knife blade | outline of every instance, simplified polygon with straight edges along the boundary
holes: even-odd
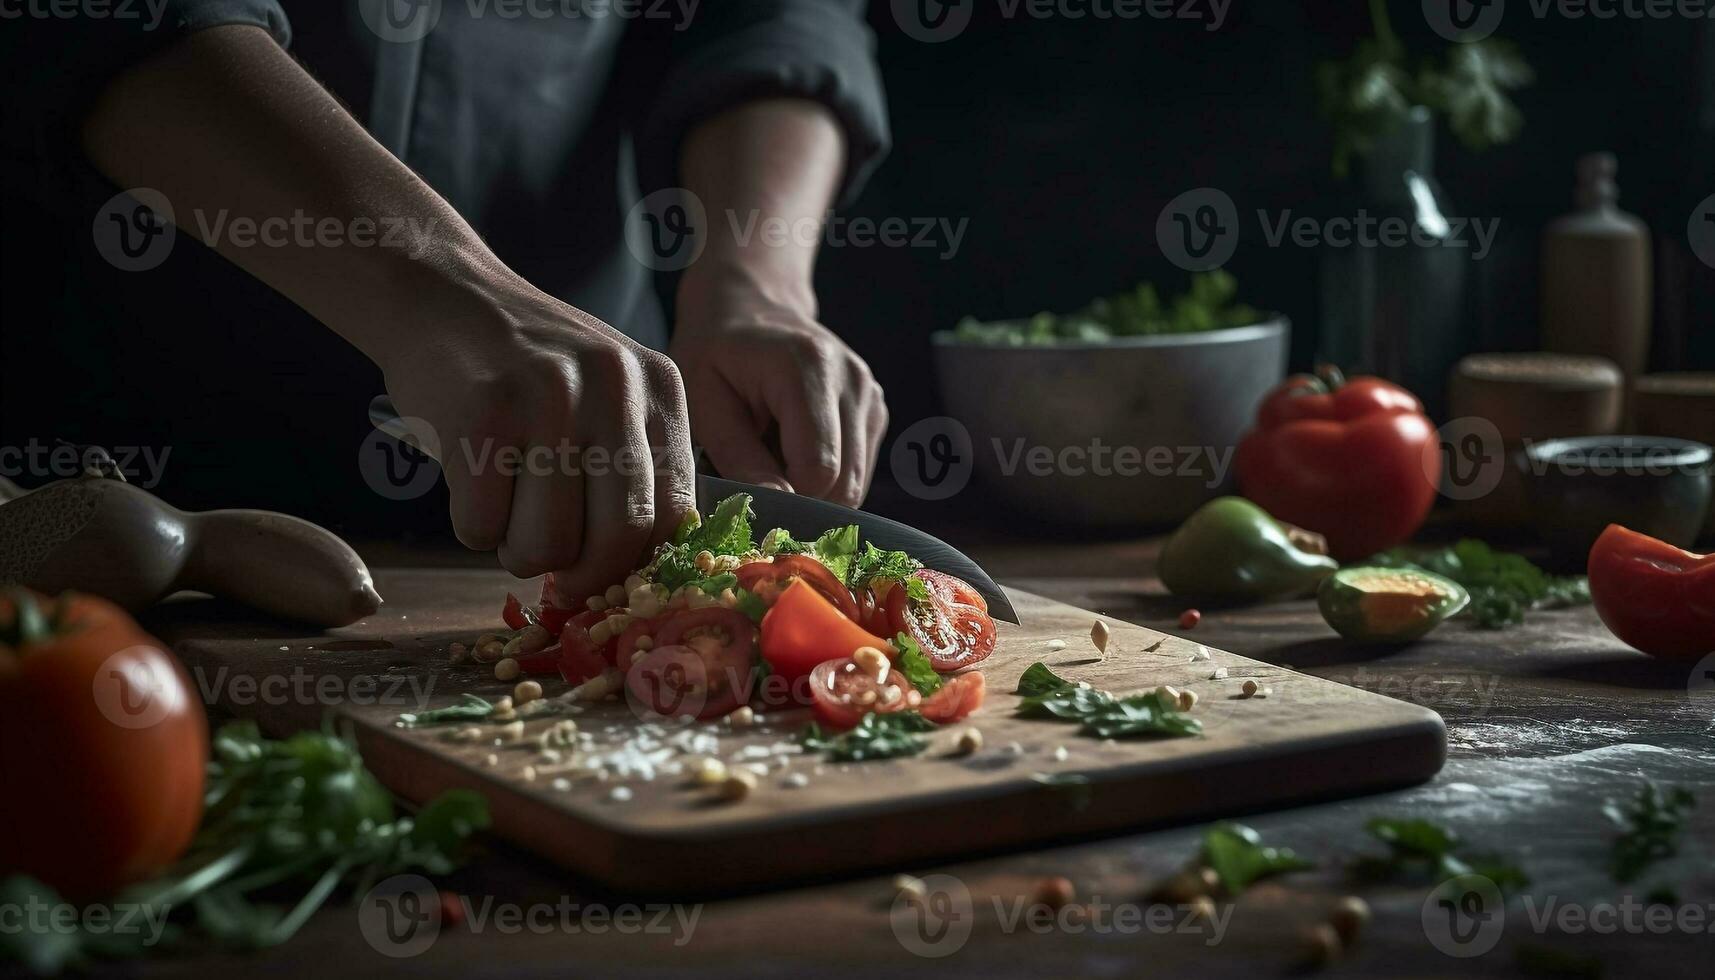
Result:
[[[904,551],[928,568],[962,579],[982,595],[993,618],[1016,624],[1019,618],[1003,589],[974,560],[936,536],[890,519],[816,498],[697,473],[698,509],[708,512],[720,500],[738,493],[750,494],[757,525],[764,529],[781,527],[798,539],[813,539],[830,528],[856,524],[861,542],[868,542],[883,550]],[[374,428],[422,451],[423,447],[399,416],[388,395],[374,397],[367,412]]]

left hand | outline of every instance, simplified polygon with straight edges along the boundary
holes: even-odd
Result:
[[[808,289],[774,291],[728,275],[712,283],[688,273],[679,288],[678,321],[668,352],[680,368],[688,403],[693,441],[704,449],[722,477],[813,495],[852,507],[860,504],[867,493],[888,422],[884,394],[865,362],[816,318],[814,297]],[[778,431],[779,455],[769,446],[770,429]]]

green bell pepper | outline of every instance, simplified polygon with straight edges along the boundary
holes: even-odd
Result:
[[[1304,594],[1338,568],[1337,561],[1315,550],[1314,536],[1279,522],[1250,500],[1227,495],[1208,502],[1188,518],[1166,543],[1159,562],[1160,577],[1174,595],[1257,600]]]

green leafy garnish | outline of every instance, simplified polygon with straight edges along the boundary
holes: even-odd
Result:
[[[233,722],[220,729],[213,741],[201,827],[186,856],[166,876],[131,887],[113,898],[112,911],[122,906],[175,921],[165,924],[173,938],[192,933],[226,949],[255,949],[284,943],[334,894],[345,888],[358,895],[383,877],[411,870],[443,875],[454,869],[467,838],[489,824],[483,797],[468,790],[451,790],[421,809],[414,818],[397,816],[390,794],[365,767],[353,741],[329,732],[304,732],[283,740],[263,739],[253,722]],[[34,971],[49,973],[90,960],[141,954],[155,935],[56,928],[0,932],[0,958],[20,958]],[[0,883],[0,905],[29,898],[59,904],[52,888],[16,875]],[[274,898],[298,895],[291,907],[277,907]]]
[[[675,534],[671,543],[662,546],[651,563],[641,573],[644,578],[672,590],[693,584],[712,595],[736,583],[736,578],[710,577],[696,566],[696,556],[705,550],[716,556],[739,556],[753,550],[751,497],[747,494],[736,494],[719,502],[710,514],[695,522],[688,519]]]
[[[816,541],[807,543],[796,540],[785,529],[775,528],[764,536],[761,547],[763,555],[806,555],[816,559],[829,568],[842,582],[847,580],[858,549],[858,528],[855,524],[827,530]]]
[[[1027,669],[1021,678],[1016,692],[1024,697],[1017,710],[1019,717],[1053,718],[1080,723],[1080,733],[1100,738],[1155,737],[1183,737],[1202,733],[1201,723],[1179,709],[1177,702],[1155,692],[1121,697],[1088,686],[1069,682],[1055,674],[1044,664],[1038,662]]]
[[[1361,564],[1384,567],[1421,569],[1449,578],[1468,589],[1472,599],[1468,613],[1484,628],[1499,628],[1522,623],[1528,610],[1587,604],[1590,598],[1587,579],[1582,576],[1552,576],[1519,554],[1498,551],[1478,539],[1463,539],[1448,548],[1402,548],[1380,553]]]
[[[1696,804],[1694,794],[1682,786],[1665,791],[1647,780],[1630,802],[1610,801],[1604,806],[1604,814],[1622,830],[1614,842],[1611,860],[1612,876],[1619,883],[1633,883],[1651,864],[1677,854],[1678,842],[1686,821]]]
[[[1405,879],[1420,882],[1432,882],[1469,874],[1480,875],[1489,879],[1502,891],[1525,887],[1530,879],[1521,869],[1495,856],[1461,853],[1462,843],[1455,831],[1425,820],[1414,819],[1375,818],[1368,822],[1365,829],[1390,847],[1387,856],[1361,856],[1353,865],[1352,872],[1367,880],[1384,881]]]
[[[1404,124],[1415,107],[1424,106],[1446,117],[1453,134],[1470,149],[1479,151],[1514,139],[1522,127],[1522,116],[1507,92],[1531,83],[1534,73],[1509,43],[1491,38],[1453,44],[1447,50],[1443,64],[1427,58],[1414,63],[1391,26],[1384,0],[1369,0],[1374,37],[1361,40],[1347,60],[1318,65],[1316,83],[1321,110],[1334,129],[1333,171],[1340,178],[1348,174],[1352,157],[1370,154],[1378,141]]]
[[[917,691],[927,698],[941,688],[943,682],[927,656],[910,636],[900,632],[894,638],[893,645],[898,653],[894,668],[904,675]]]
[[[934,729],[935,725],[914,710],[885,713],[867,713],[854,728],[840,733],[829,733],[812,721],[799,738],[807,750],[825,752],[831,762],[856,762],[916,755],[924,751],[929,743],[920,734]]]
[[[922,587],[921,581],[914,578],[915,573],[922,568],[921,564],[902,551],[887,551],[880,549],[870,542],[865,542],[863,549],[855,554],[846,579],[847,584],[853,587],[861,587],[876,579],[905,582],[909,588],[914,580]],[[912,591],[913,598],[927,598],[926,585],[921,595]]]
[[[1231,895],[1236,895],[1255,882],[1266,877],[1314,867],[1314,863],[1300,857],[1290,848],[1279,848],[1263,845],[1259,833],[1247,826],[1230,822],[1216,825],[1204,833],[1201,861],[1216,872],[1224,889]]]
[[[464,693],[459,703],[441,708],[412,713],[401,713],[396,722],[397,727],[412,728],[486,719],[494,707],[483,698],[470,693]]]
[[[1248,325],[1262,319],[1254,308],[1236,303],[1237,281],[1228,273],[1219,269],[1191,275],[1187,293],[1176,297],[1170,306],[1164,306],[1153,283],[1142,282],[1131,291],[1096,299],[1082,311],[1064,316],[1042,311],[1029,319],[984,323],[968,317],[955,326],[954,337],[963,342],[1020,346],[1050,345],[1065,342],[1100,342],[1115,337],[1201,332],[1226,327]]]

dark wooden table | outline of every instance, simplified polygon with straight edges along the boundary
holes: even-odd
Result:
[[[941,976],[1253,976],[1294,972],[1309,931],[1342,895],[1361,894],[1375,912],[1360,941],[1325,972],[1338,976],[1711,976],[1715,944],[1715,681],[1699,685],[1686,667],[1660,667],[1614,641],[1589,609],[1539,613],[1524,628],[1487,632],[1459,622],[1404,650],[1359,649],[1337,641],[1308,601],[1228,611],[1205,610],[1197,640],[1433,707],[1447,719],[1451,759],[1429,784],[1402,792],[1242,817],[1270,840],[1317,860],[1319,868],[1257,886],[1226,910],[1221,928],[1145,918],[1145,893],[1195,852],[1202,827],[1177,828],[900,872],[953,876],[971,894],[968,938],[925,947],[910,918],[893,916],[890,876],[834,881],[779,892],[697,898],[648,929],[658,911],[646,901],[600,892],[517,851],[493,849],[447,881],[478,910],[521,909],[525,922],[504,925],[498,915],[444,926],[427,950],[404,959],[382,956],[366,938],[350,905],[326,908],[291,945],[252,957],[207,956],[156,961],[126,969],[163,976],[394,973],[415,975],[874,977],[897,973]],[[1444,954],[1432,939],[1463,953],[1489,944],[1488,931],[1460,946],[1423,886],[1358,886],[1342,869],[1357,854],[1380,850],[1362,828],[1377,815],[1420,816],[1453,826],[1476,846],[1514,858],[1532,878],[1527,897],[1509,902],[1492,949],[1473,958]],[[1011,584],[1147,626],[1172,630],[1184,603],[1166,596],[1152,573],[1156,541],[970,546],[975,556]],[[1631,795],[1645,779],[1693,788],[1702,802],[1678,856],[1636,888],[1616,886],[1605,868],[1613,833],[1601,810],[1604,800]],[[1045,876],[1066,875],[1076,884],[1079,912],[1042,931],[1008,922]],[[1671,882],[1679,895],[1673,910],[1645,914],[1642,896],[1658,881]]]

